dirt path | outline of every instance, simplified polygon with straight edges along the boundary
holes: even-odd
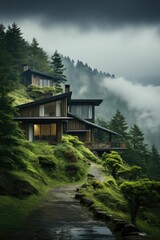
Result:
[[[75,194],[75,189],[79,186],[74,184],[62,187],[59,187],[49,191],[43,203],[37,210],[33,212],[31,216],[27,219],[25,227],[18,232],[14,232],[5,239],[8,240],[92,240],[96,239],[103,240],[115,240],[110,230],[101,222],[93,220],[91,215],[86,209],[86,208],[81,206],[78,200],[75,200],[74,196]],[[92,164],[90,169],[90,173],[92,173],[96,178],[100,180],[104,180],[104,175],[101,168],[94,164]]]

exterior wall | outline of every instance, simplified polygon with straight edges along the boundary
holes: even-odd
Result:
[[[76,131],[68,134],[70,134],[76,136],[78,136],[80,140],[86,143],[92,143],[94,139],[93,138],[93,131],[92,127],[91,127],[85,123],[80,121],[81,120],[75,119],[74,119],[68,122],[68,130],[74,130]],[[76,132],[77,129],[77,131],[80,130],[88,130],[85,132]]]
[[[44,126],[44,124],[42,123],[37,123],[36,121],[32,123],[23,123],[22,125],[22,129],[24,132],[24,134],[27,140],[32,141],[45,141],[51,144],[56,143],[61,143],[62,139],[62,132],[63,134],[62,128],[62,124],[60,120],[60,122],[56,121],[58,122],[53,122],[53,123],[54,124],[56,133],[55,132],[55,137],[52,138],[47,140],[43,140],[43,138],[39,139],[36,139],[35,136],[35,127],[33,126],[37,125],[40,126],[38,125]],[[47,123],[49,124],[46,124],[50,126],[52,123]]]
[[[20,110],[20,115],[23,117],[38,117],[39,115],[39,106],[34,106],[29,108],[23,109]]]
[[[67,117],[67,100],[68,99],[64,98],[63,99],[59,101],[55,101],[53,102],[39,105],[30,107],[23,109],[20,110],[20,115],[23,117],[37,117],[41,116],[41,117],[45,116],[62,117],[60,116]],[[47,104],[50,110],[48,110],[47,112]],[[53,105],[53,110],[52,107],[52,103]],[[50,108],[49,106],[50,104]],[[49,112],[50,111],[50,114]]]
[[[32,82],[31,80],[31,84],[33,84],[37,86],[44,87],[49,87],[53,85],[52,80],[45,78],[35,74],[32,74],[31,76]]]
[[[82,122],[77,119],[74,119],[68,122],[68,130],[88,130],[88,129],[85,123]]]
[[[26,86],[31,85],[29,84],[34,84],[34,85],[43,87],[46,86],[46,87],[53,86],[53,81],[49,78],[39,75],[35,73],[33,73],[30,71],[24,71],[23,76],[22,83]]]

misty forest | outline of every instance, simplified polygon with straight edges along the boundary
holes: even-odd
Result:
[[[59,53],[53,46],[53,53],[50,57],[39,44],[38,39],[33,38],[31,43],[25,40],[19,26],[14,23],[8,26],[0,25],[0,213],[0,239],[22,239],[14,235],[17,228],[23,228],[27,216],[42,203],[48,190],[63,185],[79,182],[84,185],[78,189],[77,196],[83,195],[86,199],[91,199],[93,209],[99,208],[109,217],[119,219],[123,222],[132,223],[138,231],[147,233],[141,238],[120,238],[123,239],[160,239],[160,147],[159,142],[160,134],[159,110],[154,105],[157,96],[156,87],[159,86],[157,79],[149,79],[143,82],[143,79],[129,80],[118,78],[112,73],[103,72],[92,68],[80,60],[76,62],[69,57]],[[100,156],[92,152],[76,137],[64,134],[62,143],[55,145],[50,145],[46,143],[30,142],[26,140],[20,126],[13,118],[19,114],[16,106],[40,99],[41,93],[57,95],[63,93],[64,84],[69,84],[74,98],[85,99],[89,98],[98,99],[103,99],[102,105],[96,108],[96,124],[121,134],[113,138],[113,142],[125,141],[126,149],[119,152],[113,151],[105,152]],[[24,63],[38,71],[52,76],[56,76],[59,80],[49,87],[24,86],[21,81]],[[91,177],[87,179],[88,170],[91,162],[102,167],[106,177],[103,182]],[[108,138],[105,133],[96,131],[94,137],[104,145]],[[151,99],[140,99],[139,95],[144,95],[145,91],[149,91]],[[114,233],[114,225],[110,222],[111,228]],[[119,236],[119,232],[115,232],[115,236]]]

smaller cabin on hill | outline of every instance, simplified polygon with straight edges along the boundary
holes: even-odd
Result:
[[[32,84],[40,87],[52,87],[53,85],[54,84],[59,80],[58,77],[54,76],[51,76],[47,74],[45,74],[36,70],[31,69],[28,65],[24,65],[23,68],[24,71],[23,72],[21,76],[22,80],[22,84],[25,84],[23,85],[28,86]]]

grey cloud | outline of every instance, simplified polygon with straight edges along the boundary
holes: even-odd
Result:
[[[160,6],[160,0],[101,0],[97,1],[87,0],[67,0],[55,0],[37,1],[29,0],[25,2],[17,0],[9,1],[11,0],[1,0],[0,9],[0,15],[2,20],[17,19],[23,19],[36,17],[40,17],[44,25],[61,24],[71,24],[76,25],[80,27],[94,26],[101,27],[109,26],[114,27],[128,25],[147,24],[145,25],[151,24],[151,25],[160,23],[160,16],[159,12]]]

